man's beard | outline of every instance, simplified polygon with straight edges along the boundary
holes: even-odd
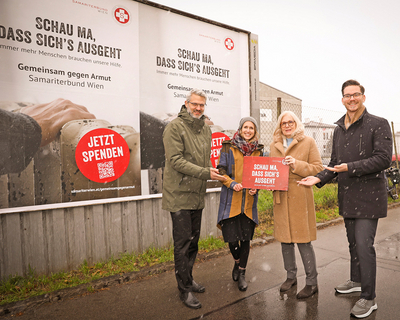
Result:
[[[195,116],[191,111],[188,107],[187,110],[191,117],[192,115],[193,118],[200,119],[201,117],[204,113],[204,112],[199,115],[200,116]]]

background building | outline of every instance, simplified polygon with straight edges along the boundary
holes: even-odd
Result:
[[[272,87],[264,83],[260,82],[260,142],[265,145],[264,152],[269,153],[269,146],[272,141],[273,132],[276,126],[276,121],[281,112],[288,111],[288,110],[294,112],[302,120],[302,100],[280,90]]]
[[[322,120],[318,122],[307,119],[306,118],[303,122],[305,129],[305,134],[311,137],[315,140],[321,156],[323,164],[326,165],[329,163],[331,154],[333,137],[333,132],[336,126],[336,125],[327,124],[322,122]]]

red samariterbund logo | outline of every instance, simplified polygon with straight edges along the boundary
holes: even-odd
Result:
[[[228,50],[233,50],[234,48],[234,43],[232,39],[230,38],[226,38],[224,42],[225,46]]]
[[[75,155],[76,162],[78,167],[84,176],[89,179],[96,182],[104,183],[113,181],[119,178],[126,170],[128,166],[130,157],[129,147],[123,137],[113,130],[105,128],[101,128],[92,130],[84,135],[80,140],[76,148]]]
[[[125,8],[119,7],[115,9],[114,10],[114,16],[117,21],[122,24],[126,24],[129,22],[130,18],[130,17],[129,13]]]

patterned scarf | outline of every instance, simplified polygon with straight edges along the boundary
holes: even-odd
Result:
[[[231,144],[235,146],[242,152],[244,156],[249,156],[257,149],[258,145],[258,140],[255,140],[251,142],[248,142],[240,136],[239,131],[237,131],[234,135],[231,141]]]

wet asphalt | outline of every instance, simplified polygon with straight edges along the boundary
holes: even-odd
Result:
[[[252,247],[246,273],[248,284],[248,291],[240,292],[231,277],[233,262],[232,257],[228,254],[195,264],[193,274],[196,281],[206,287],[205,293],[195,294],[202,304],[202,308],[195,310],[188,308],[179,300],[174,271],[168,271],[161,274],[133,282],[111,287],[94,293],[68,300],[45,304],[30,310],[16,317],[9,315],[3,318],[30,319],[121,319],[196,319],[217,320],[268,319],[282,320],[295,319],[339,319],[356,319],[350,316],[350,310],[359,297],[359,293],[336,294],[333,287],[349,279],[349,254],[344,224],[340,223],[318,230],[317,239],[313,244],[317,259],[319,292],[308,299],[298,300],[295,294],[305,286],[305,275],[300,256],[296,248],[298,271],[298,284],[283,294],[279,292],[279,287],[286,278],[279,243],[275,242],[264,245]],[[400,284],[400,207],[388,210],[388,217],[379,220],[375,246],[377,254],[377,296],[376,300],[378,307],[367,319],[385,320],[390,319],[400,319],[400,298],[398,290]]]

